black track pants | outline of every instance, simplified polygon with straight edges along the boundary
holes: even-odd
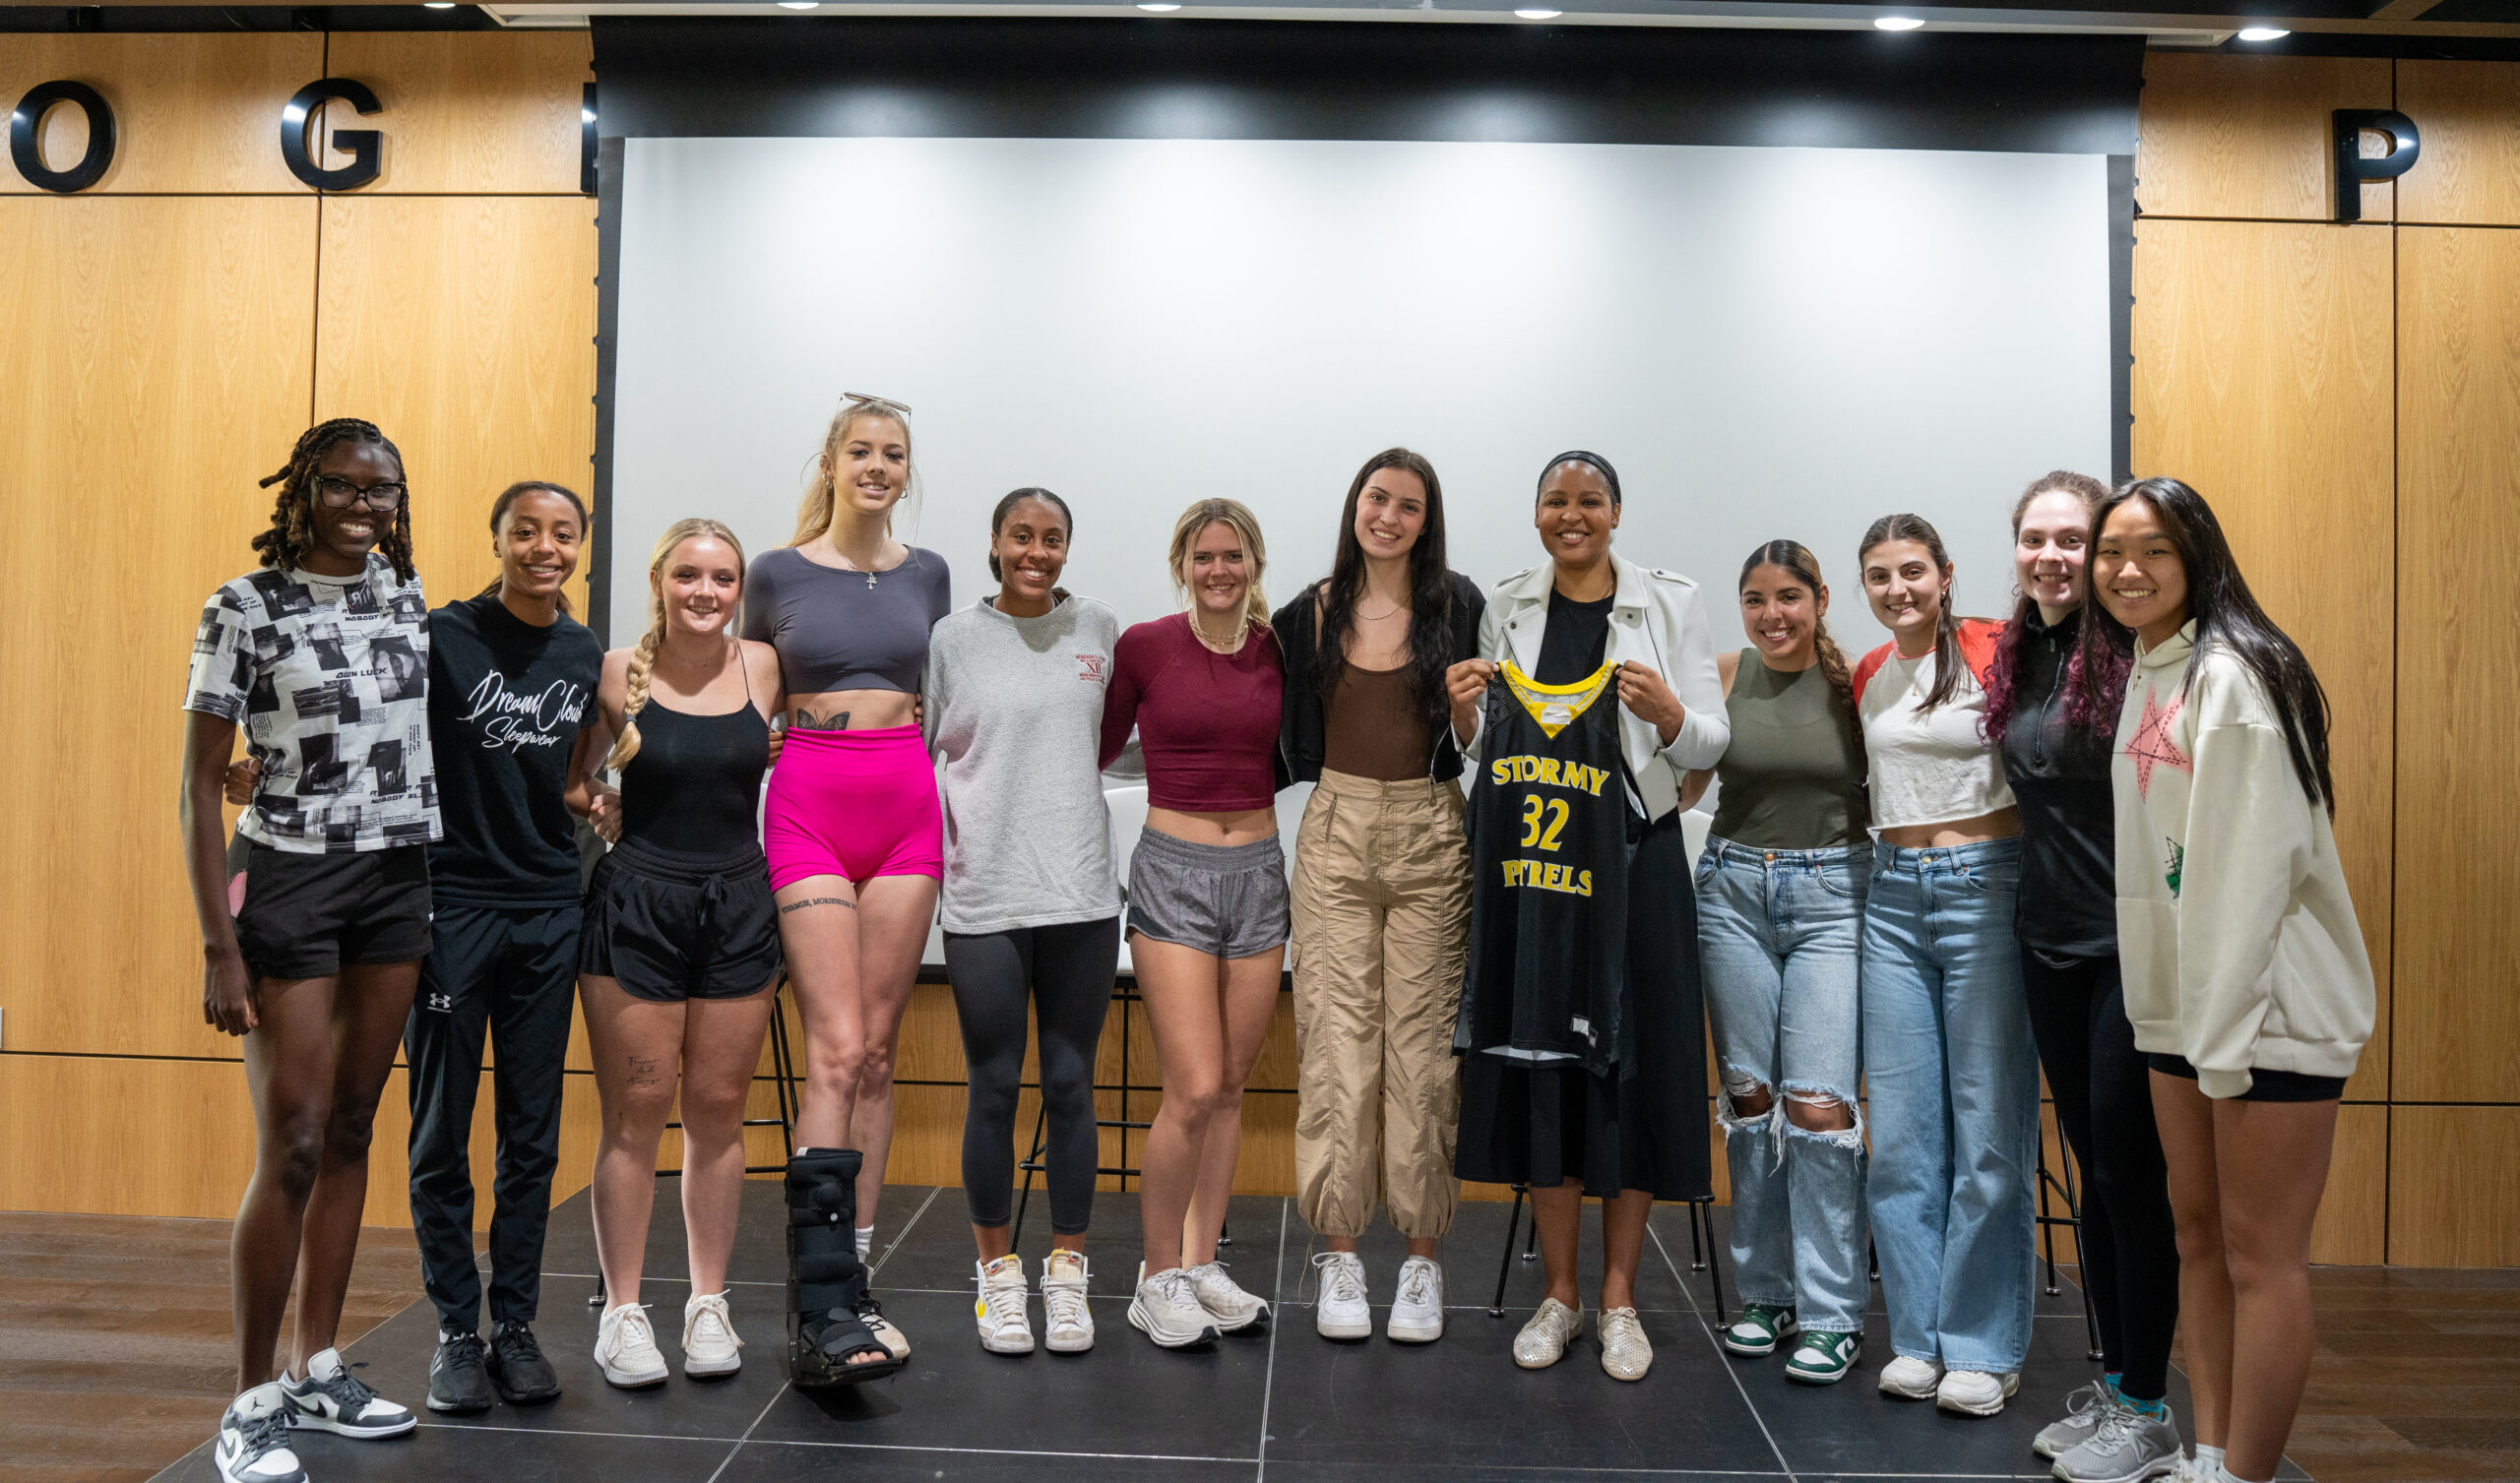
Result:
[[[1011,1220],[1015,1119],[1028,1034],[1027,997],[1034,999],[1040,1025],[1040,1075],[1047,1114],[1046,1164],[1053,1232],[1071,1235],[1088,1230],[1100,1157],[1092,1087],[1096,1056],[1115,978],[1119,929],[1117,918],[975,935],[945,934],[945,952],[968,1064],[969,1097],[962,1159],[963,1181],[974,1225],[1003,1226]]]
[[[2061,1128],[2081,1171],[2082,1270],[2099,1324],[2107,1369],[2123,1374],[2123,1393],[2140,1400],[2163,1397],[2178,1308],[2178,1260],[2145,1055],[2137,1051],[2124,1006],[2118,958],[2054,956],[2023,945],[2020,957],[2032,1026]]]
[[[490,1320],[531,1322],[537,1314],[539,1269],[556,1164],[564,1063],[572,1020],[581,908],[576,905],[517,910],[441,903],[435,911],[431,952],[425,960],[406,1032],[410,1111],[410,1207],[423,1267],[424,1289],[450,1331],[479,1331],[481,1292],[472,1240],[474,1194],[468,1149],[486,1037],[495,1053],[494,1084],[497,1145],[491,1243]]]

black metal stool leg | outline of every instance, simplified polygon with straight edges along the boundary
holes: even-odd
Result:
[[[1730,1325],[1724,1292],[1720,1249],[1713,1226],[1713,1196],[1709,1196],[1690,1202],[1693,1246],[1696,1240],[1700,1220],[1704,1223],[1705,1267],[1708,1271],[1718,1328]]]
[[[1491,1318],[1502,1318],[1504,1297],[1514,1255],[1514,1236],[1521,1219],[1525,1196],[1525,1187],[1517,1185],[1513,1187],[1514,1197],[1506,1239],[1503,1245],[1494,1295],[1488,1313]],[[1534,1224],[1536,1237],[1536,1215]]]

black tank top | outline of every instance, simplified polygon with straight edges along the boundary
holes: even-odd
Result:
[[[676,711],[652,699],[635,716],[641,749],[622,770],[623,839],[675,852],[698,855],[727,854],[758,843],[757,811],[761,780],[768,764],[769,725],[747,697],[747,704],[731,713],[701,715]]]

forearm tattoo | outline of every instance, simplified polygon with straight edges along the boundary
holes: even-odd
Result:
[[[841,711],[819,715],[805,708],[799,707],[794,711],[791,726],[800,729],[847,729],[850,714],[849,711]]]
[[[798,900],[779,907],[780,914],[786,914],[812,906],[827,905],[835,905],[855,911],[855,902],[843,898],[819,897]]]

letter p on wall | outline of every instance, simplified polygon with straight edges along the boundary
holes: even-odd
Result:
[[[2332,113],[2336,222],[2349,224],[2362,218],[2361,188],[2365,183],[2399,178],[2418,161],[2421,142],[2417,126],[2406,114],[2392,109],[2337,109]],[[2367,157],[2362,154],[2362,136],[2367,132],[2385,135],[2393,148],[2385,154]]]

